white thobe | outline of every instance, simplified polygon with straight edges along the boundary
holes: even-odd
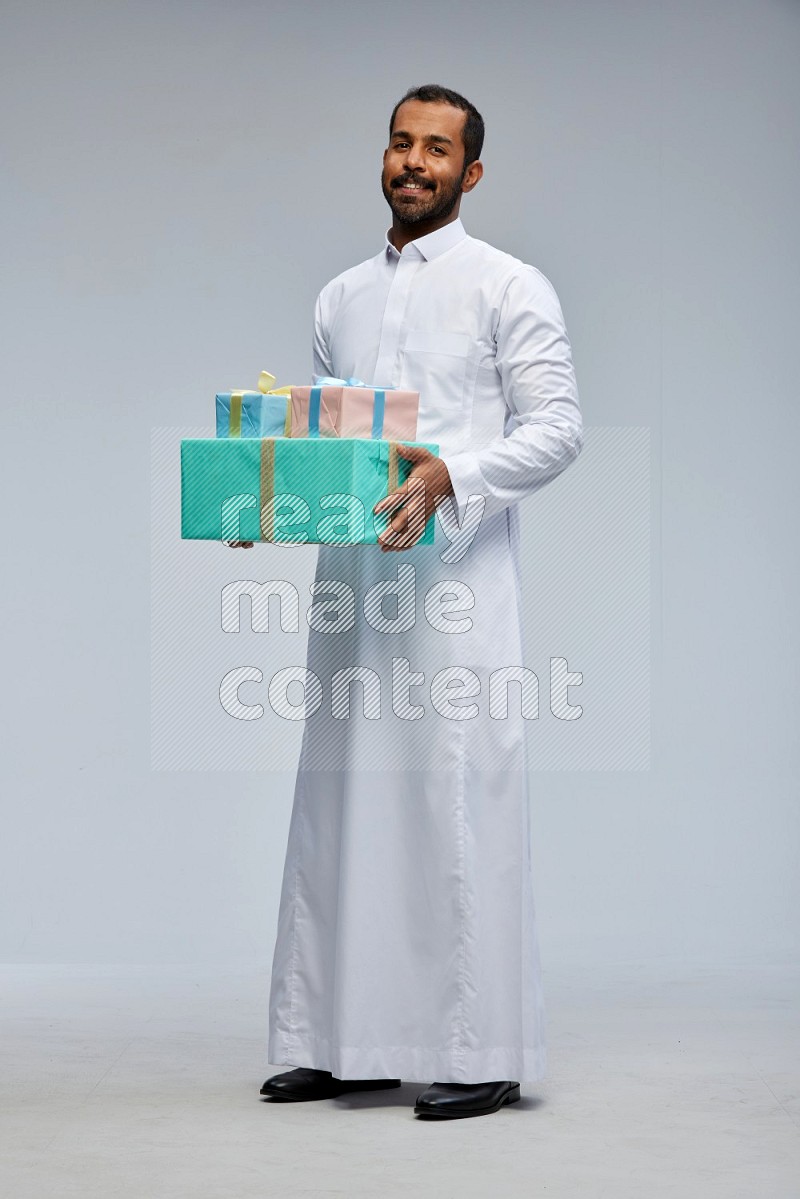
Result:
[[[379,254],[337,276],[320,291],[315,308],[313,355],[315,373],[420,391],[418,440],[438,443],[454,487],[453,517],[473,519],[485,502],[475,536],[459,561],[445,560],[450,541],[437,514],[435,544],[385,554],[376,546],[320,546],[314,592],[307,664],[323,685],[306,717],[283,878],[269,1002],[269,1063],[330,1070],[338,1078],[396,1077],[429,1082],[536,1081],[546,1068],[544,1005],[530,859],[528,780],[522,699],[532,701],[528,683],[509,682],[524,664],[520,615],[518,502],[557,476],[582,449],[582,422],[569,342],[559,301],[551,283],[535,268],[467,234],[459,219],[396,250],[387,237]],[[371,585],[393,579],[397,598],[383,597]],[[332,676],[354,668],[361,681],[344,686]]]

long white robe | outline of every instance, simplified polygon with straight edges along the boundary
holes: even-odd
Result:
[[[520,683],[489,689],[524,665],[519,589],[519,500],[550,481],[576,457],[582,445],[582,424],[570,347],[557,294],[536,268],[467,235],[458,220],[396,251],[387,238],[381,253],[332,280],[317,297],[314,333],[314,372],[421,392],[418,440],[437,441],[455,487],[454,513],[475,535],[458,561],[438,518],[435,543],[388,555],[375,546],[319,547],[314,603],[329,601],[333,627],[317,620],[309,632],[308,668],[323,683],[320,706],[306,718],[283,879],[269,1003],[269,1063],[329,1070],[339,1078],[397,1077],[426,1082],[536,1081],[546,1073],[545,1018],[531,874],[528,781]],[[357,666],[363,681],[335,690],[332,675]],[[398,598],[379,600],[369,589],[380,580],[394,580]],[[355,599],[351,622],[342,619],[344,583]]]

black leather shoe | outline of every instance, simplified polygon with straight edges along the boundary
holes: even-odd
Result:
[[[513,1081],[494,1081],[475,1084],[447,1083],[433,1083],[417,1097],[414,1113],[418,1115],[452,1118],[477,1116],[497,1111],[501,1106],[520,1100],[520,1083]]]
[[[260,1094],[265,1097],[297,1101],[331,1098],[350,1091],[366,1091],[400,1086],[401,1079],[341,1080],[333,1077],[330,1072],[307,1068],[297,1068],[286,1072],[272,1076],[261,1087]]]

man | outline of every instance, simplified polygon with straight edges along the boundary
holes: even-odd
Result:
[[[545,1071],[544,1013],[531,877],[524,719],[531,716],[530,680],[522,669],[517,503],[558,475],[582,449],[582,424],[570,347],[557,295],[534,267],[467,235],[459,217],[461,200],[482,178],[483,121],[474,106],[452,90],[432,85],[409,90],[393,111],[381,180],[393,221],[380,253],[327,283],[316,301],[313,349],[316,374],[359,378],[371,386],[412,388],[421,394],[417,440],[438,444],[439,456],[413,446],[403,451],[413,464],[409,483],[377,506],[392,515],[378,552],[374,546],[320,546],[314,596],[350,619],[310,619],[308,667],[322,684],[323,703],[306,719],[284,870],[269,1006],[269,1062],[295,1067],[266,1080],[262,1096],[307,1100],[399,1085],[402,1078],[432,1082],[416,1099],[416,1115],[452,1118],[487,1114],[520,1097],[520,1082],[540,1079]],[[435,508],[435,545],[414,544]]]

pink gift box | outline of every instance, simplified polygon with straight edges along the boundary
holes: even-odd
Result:
[[[291,424],[289,435],[293,437],[306,437],[310,436],[364,438],[378,437],[385,440],[402,441],[416,439],[419,398],[419,392],[402,390],[328,385],[316,388],[308,386],[292,387],[290,400]],[[319,392],[319,416],[310,432],[309,426],[312,392]],[[376,404],[383,407],[383,419],[377,421],[378,433],[376,429]]]

